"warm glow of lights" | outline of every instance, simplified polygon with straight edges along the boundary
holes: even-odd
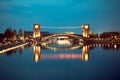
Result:
[[[71,44],[69,40],[58,40],[57,43],[61,45],[65,45],[66,44],[70,45]]]
[[[38,46],[33,46],[34,54],[34,58],[35,62],[38,62],[40,58],[42,60],[46,60],[59,59],[61,60],[66,59],[71,59],[72,60],[77,59],[81,59],[85,61],[88,61],[89,59],[89,46],[83,46],[82,51],[82,55],[80,52],[79,54],[73,53],[68,53],[54,54],[42,54],[40,57],[40,47]]]
[[[117,45],[114,45],[114,48],[117,49]]]
[[[65,53],[67,54],[49,54],[41,55],[41,59],[81,59],[81,57],[82,59],[81,54],[69,54]]]
[[[35,37],[35,32],[33,35],[34,39]]]
[[[36,62],[38,62],[40,58],[40,53],[41,51],[40,46],[33,46],[34,56],[35,63]]]
[[[89,37],[89,35],[91,31],[89,31],[89,27],[90,29],[89,24],[83,24],[82,27],[82,31],[83,37]]]
[[[35,62],[38,62],[39,60],[39,55],[37,54],[35,54]]]
[[[35,25],[35,29],[38,29],[39,27],[39,25]]]
[[[85,54],[85,59],[83,60],[88,61],[89,57],[89,55],[87,54]]]
[[[11,50],[21,47],[28,44],[29,43],[25,43],[25,44],[20,45],[9,48],[5,49],[0,51],[0,53],[4,53]]]
[[[57,37],[58,39],[61,38],[59,39],[63,38],[64,39],[69,37],[63,36],[59,36],[61,37]]]
[[[40,25],[39,24],[35,24],[33,27],[33,36],[34,38],[39,37],[40,37]]]
[[[87,34],[83,33],[83,36],[86,37],[86,35]]]
[[[88,25],[83,26],[86,28],[84,29],[88,29]]]
[[[22,37],[20,37],[21,40],[25,40],[24,39],[23,35]]]
[[[89,46],[83,46],[82,51],[82,59],[86,61],[90,60],[89,59]]]
[[[70,48],[62,48],[54,47],[47,45],[43,45],[44,41],[41,45],[42,45],[46,48],[52,50],[60,50],[64,49],[71,50],[77,49],[81,47],[82,47],[83,43],[81,45],[69,47]]]

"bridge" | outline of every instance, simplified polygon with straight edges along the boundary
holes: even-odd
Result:
[[[41,39],[41,41],[47,41],[52,38],[61,38],[59,37],[64,38],[62,37],[67,38],[73,38],[77,39],[81,39],[83,38],[74,34],[54,34],[49,36],[48,36]]]
[[[33,38],[40,38],[42,43],[43,42],[50,40],[52,38],[58,37],[56,38],[61,37],[68,37],[74,39],[81,39],[82,42],[83,38],[83,37],[87,37],[88,39],[89,35],[90,31],[89,32],[90,26],[89,24],[83,24],[82,27],[82,37],[78,36],[74,34],[56,34],[50,35],[46,37],[43,38],[41,34],[40,28],[44,28],[44,27],[40,27],[40,24],[34,24],[33,27]],[[50,28],[63,29],[67,28],[71,29],[76,28],[80,28],[78,27],[45,27],[46,28]]]
[[[82,45],[83,47],[83,44],[85,40],[84,41],[85,38],[84,37],[88,38],[89,36],[89,32],[90,26],[91,25],[87,24],[82,25],[82,36],[81,36],[77,34],[68,32],[69,33],[56,34],[56,33],[45,36],[41,35],[40,28],[44,28],[39,26],[41,25],[39,24],[34,24],[33,27],[33,38],[35,39],[35,43],[40,43],[43,47],[54,50],[69,49],[76,49],[81,47]],[[71,46],[59,47],[49,46],[50,43],[56,43],[62,45],[67,45],[65,44],[69,45],[73,45]],[[63,28],[61,29],[68,28],[68,27],[67,27],[46,27],[49,28],[55,28],[60,29]],[[77,27],[69,27],[70,28],[79,28]]]
[[[78,36],[74,34],[52,34],[54,35],[47,36],[43,38],[41,38],[41,45],[46,45],[53,42],[54,43],[58,43],[56,42],[63,44],[64,43],[68,44],[76,42],[81,45],[83,42],[83,38],[80,36]],[[47,48],[52,49],[57,49],[58,51],[58,48],[57,48],[46,46]],[[66,47],[67,49],[71,48],[70,49],[77,47],[76,46],[74,47]],[[77,46],[78,48],[79,46],[80,45]],[[64,47],[63,46],[63,48],[64,48]],[[60,48],[59,47],[59,49],[60,49]],[[62,48],[61,47],[61,49],[62,49]]]

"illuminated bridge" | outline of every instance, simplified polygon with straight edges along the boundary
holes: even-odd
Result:
[[[48,36],[42,39],[42,41],[45,41],[51,38],[56,37],[66,37],[77,38],[78,39],[83,37],[76,36],[78,35],[70,34],[54,34],[49,36]]]
[[[82,36],[77,36],[79,35],[69,33],[59,34],[53,34],[52,36],[52,34],[46,37],[42,36],[40,29],[41,28],[51,28],[62,29],[66,28],[73,29],[75,28],[76,29],[80,27],[40,27],[40,24],[33,24],[33,38],[37,40],[38,42],[38,40],[45,43],[48,44],[50,40],[51,42],[54,38],[54,40],[60,38],[58,39],[63,39],[67,38],[71,39],[75,39],[80,40],[77,42],[81,41],[79,42],[84,41],[83,38],[83,37],[88,38],[89,37],[90,29],[90,25],[88,24],[83,24],[81,28],[82,28]],[[39,40],[39,39],[40,39],[41,40]]]
[[[80,36],[78,36],[74,34],[54,34],[49,36],[48,36],[41,39],[42,44],[45,45],[43,44],[48,44],[52,42],[50,41],[55,41],[53,42],[60,40],[69,40],[70,41],[77,40],[77,42],[83,42],[83,38]]]

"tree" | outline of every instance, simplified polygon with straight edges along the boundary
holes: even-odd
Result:
[[[5,36],[3,35],[5,34],[0,33],[0,42],[2,42]]]
[[[4,33],[5,37],[9,40],[10,40],[14,37],[13,36],[12,28],[7,28]]]
[[[18,34],[20,37],[23,36],[23,30],[21,29],[19,29]]]
[[[16,35],[17,35],[17,34],[16,30],[13,30],[13,34]]]
[[[18,34],[19,39],[22,39],[20,40],[24,39],[24,37],[23,30],[21,29],[19,29]]]
[[[17,39],[17,34],[16,30],[13,30],[13,39]]]

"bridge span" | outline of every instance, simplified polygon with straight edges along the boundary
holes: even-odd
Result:
[[[83,41],[83,37],[73,34],[55,34],[41,38],[41,45],[46,45],[53,42],[61,41],[62,42],[64,40],[66,40],[67,43],[67,39],[69,42],[77,42],[79,45],[79,43],[83,43],[84,39]]]
[[[80,39],[81,38],[82,40],[82,37],[78,36],[74,34],[55,34],[42,38],[41,42],[42,41],[45,41],[52,38],[57,37],[68,37]]]

